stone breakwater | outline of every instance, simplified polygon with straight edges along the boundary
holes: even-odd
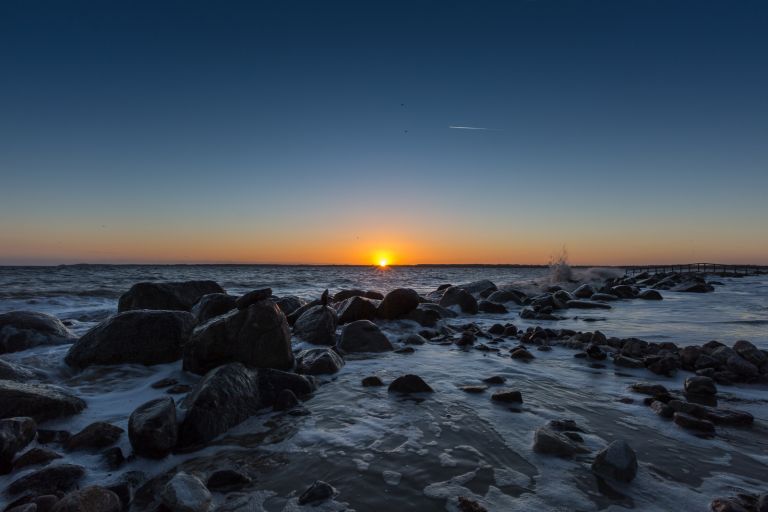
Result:
[[[535,366],[538,353],[560,347],[574,350],[574,358],[585,360],[595,369],[607,367],[645,369],[649,378],[685,373],[683,389],[672,389],[655,382],[636,382],[628,391],[642,396],[649,413],[669,420],[669,424],[702,439],[717,439],[720,427],[752,428],[754,417],[748,412],[717,406],[722,386],[768,383],[768,354],[745,339],[728,346],[714,340],[698,346],[679,347],[672,342],[656,343],[634,338],[611,337],[598,330],[587,332],[547,327],[547,323],[584,310],[605,310],[630,300],[664,301],[663,291],[706,293],[715,289],[703,276],[691,273],[617,278],[567,289],[556,285],[536,295],[487,281],[441,286],[426,295],[405,287],[383,292],[352,289],[329,293],[309,302],[293,296],[276,297],[269,288],[256,289],[237,297],[229,295],[216,282],[138,283],[120,297],[118,312],[78,338],[56,318],[44,314],[18,311],[0,315],[0,354],[72,343],[63,360],[73,373],[104,365],[159,365],[179,362],[184,371],[201,377],[191,386],[168,378],[152,385],[170,394],[139,405],[127,419],[127,430],[106,421],[95,422],[75,432],[44,428],[49,421],[82,413],[88,403],[34,368],[0,359],[0,473],[12,476],[4,495],[7,511],[104,511],[160,509],[173,511],[250,510],[249,492],[259,488],[254,476],[247,471],[222,467],[201,472],[169,471],[161,481],[139,471],[125,471],[119,481],[81,487],[91,467],[61,462],[68,453],[88,452],[93,463],[121,469],[143,460],[162,460],[170,456],[205,450],[225,433],[265,410],[283,411],[298,418],[310,414],[305,406],[326,377],[377,353],[392,352],[407,355],[427,344],[477,351]],[[610,488],[624,488],[636,478],[639,463],[631,439],[618,439],[595,451],[584,439],[593,433],[566,417],[545,422],[533,431],[533,451],[541,455],[589,462],[594,477]],[[418,367],[387,382],[374,375],[360,374],[359,386],[386,386],[389,394],[427,400],[439,393],[418,374]],[[519,408],[526,400],[526,390],[506,385],[506,378],[489,374],[460,389],[506,407]],[[345,491],[318,480],[306,488],[296,489],[300,506],[335,502]],[[764,511],[768,497],[757,494],[713,499],[711,509],[718,511]],[[523,330],[509,322],[484,327],[471,320],[478,313],[503,314],[513,305],[520,308],[520,318],[541,323]],[[392,321],[410,326],[410,332],[393,340],[382,329]],[[468,496],[451,496],[460,511],[486,509]],[[127,435],[132,451],[126,454],[115,444]]]

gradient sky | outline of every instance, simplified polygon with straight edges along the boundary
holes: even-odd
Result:
[[[590,264],[714,261],[768,264],[768,1],[645,0],[375,1],[67,1],[5,0],[0,3],[0,264],[103,262],[213,262],[370,263],[385,254],[393,263],[544,263],[565,245],[573,263]],[[492,128],[471,131],[450,126]]]

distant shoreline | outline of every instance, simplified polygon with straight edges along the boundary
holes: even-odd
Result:
[[[341,268],[355,268],[378,267],[373,264],[315,264],[293,263],[76,263],[74,264],[8,264],[0,265],[0,269],[5,268],[75,268],[98,267],[288,267],[318,267]],[[392,264],[387,267],[400,268],[518,268],[522,269],[533,268],[549,268],[551,264],[471,263],[450,263],[446,264],[432,263],[421,263],[419,264]],[[620,269],[650,267],[682,267],[689,264],[656,263],[652,264],[600,265],[578,264],[568,264],[572,268],[615,268]],[[730,267],[753,267],[761,269],[768,269],[768,265],[745,264],[735,263],[718,264]]]

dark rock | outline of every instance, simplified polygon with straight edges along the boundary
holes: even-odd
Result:
[[[696,360],[693,367],[697,370],[708,369],[714,369],[718,368],[721,364],[719,360],[709,355],[705,354],[701,354]]]
[[[35,438],[37,427],[35,422],[32,418],[26,417],[10,417],[12,418],[0,419],[0,473],[6,472],[10,470],[11,462],[16,454],[28,445]]]
[[[121,448],[116,446],[103,450],[102,457],[105,461],[108,467],[113,470],[120,468],[126,460]]]
[[[0,359],[0,380],[8,380],[18,382],[27,382],[38,379],[40,376],[34,369],[12,362]]]
[[[598,345],[594,343],[590,343],[585,350],[589,358],[597,360],[606,360],[607,356],[606,352]]]
[[[9,495],[17,495],[23,493],[29,493],[38,495],[66,493],[74,488],[79,480],[84,476],[85,470],[80,466],[69,464],[62,464],[41,469],[30,474],[24,476],[12,482],[6,490]]]
[[[58,501],[59,501],[59,497],[54,495],[43,495],[35,498],[33,503],[37,506],[36,512],[50,512]]]
[[[519,346],[512,349],[510,355],[514,359],[531,360],[536,357],[531,353],[524,347]]]
[[[572,295],[579,299],[588,299],[594,295],[595,291],[593,287],[589,284],[582,284],[573,291]]]
[[[338,323],[341,325],[358,320],[373,320],[376,316],[377,304],[368,299],[358,296],[353,296],[335,305],[338,316]]]
[[[710,504],[710,510],[713,512],[752,512],[747,508],[745,508],[742,504],[738,502],[734,499],[716,498]]]
[[[643,361],[625,356],[621,355],[616,355],[613,359],[614,365],[621,366],[631,368],[642,368],[646,366]]]
[[[171,378],[165,378],[151,384],[152,389],[160,389],[172,386],[178,384],[178,380]]]
[[[651,409],[658,415],[665,418],[672,418],[675,412],[673,408],[667,404],[661,401],[657,400],[653,400],[650,405]]]
[[[488,389],[488,386],[462,386],[461,389],[466,392],[472,394],[477,394],[482,393]]]
[[[577,444],[578,443],[562,433],[558,432],[546,427],[540,427],[535,431],[534,438],[533,450],[538,453],[563,457],[571,457],[579,453],[588,453],[587,449]]]
[[[341,302],[353,297],[359,297],[377,300],[383,299],[384,297],[381,293],[374,291],[367,291],[356,289],[351,289],[349,290],[342,290],[336,293],[333,297],[333,302]]]
[[[459,285],[456,287],[463,289],[471,294],[477,294],[482,296],[485,293],[489,291],[493,292],[497,290],[497,286],[492,282],[488,280],[479,280]]]
[[[145,403],[134,410],[130,416],[128,424],[128,434],[131,445],[135,453],[143,457],[156,458],[166,457],[176,444],[178,439],[178,425],[174,400],[168,397],[154,399]]]
[[[276,411],[283,411],[291,409],[299,405],[299,401],[295,394],[289,389],[284,389],[280,391],[273,405],[273,409]]]
[[[458,496],[457,500],[458,506],[460,512],[487,512],[487,509],[475,501],[471,499],[467,498],[463,496]]]
[[[394,352],[400,354],[411,354],[415,352],[414,348],[410,346],[406,346],[395,350]]]
[[[190,392],[192,390],[192,386],[187,384],[176,384],[166,389],[166,393],[171,394],[182,394]]]
[[[471,293],[464,289],[455,286],[446,289],[443,294],[439,302],[439,305],[447,308],[453,306],[458,306],[463,313],[472,314],[476,314],[478,311],[478,303]]]
[[[296,357],[296,372],[311,375],[336,373],[345,365],[344,361],[333,349],[319,348],[301,351]]]
[[[198,302],[191,308],[191,314],[196,320],[198,324],[202,324],[213,318],[227,313],[236,308],[236,304],[237,298],[233,296],[223,293],[213,293],[202,296]]]
[[[602,302],[591,301],[583,300],[570,300],[566,303],[566,307],[570,308],[579,309],[611,309],[611,306]]]
[[[333,345],[337,342],[335,333],[338,322],[337,312],[329,306],[317,305],[304,312],[296,321],[293,328],[293,335],[307,342],[320,345]]]
[[[744,359],[756,367],[761,367],[767,363],[768,363],[768,356],[754,345],[748,341],[740,340],[733,345],[733,350]]]
[[[122,508],[122,504],[118,496],[113,492],[103,487],[97,486],[89,486],[82,489],[71,492],[66,495],[53,506],[51,512],[121,512]]]
[[[507,308],[502,304],[497,303],[486,300],[481,300],[478,304],[478,310],[484,312],[494,314],[502,314],[508,312]]]
[[[647,369],[659,375],[669,376],[673,375],[679,366],[679,360],[673,356],[651,356],[645,359]]]
[[[236,310],[212,320],[194,330],[189,342],[184,346],[183,369],[193,373],[202,374],[223,364],[234,362],[239,362],[251,367],[286,369],[293,368],[294,358],[291,349],[290,329],[284,315],[272,301],[264,300],[248,306],[245,310]]]
[[[423,345],[428,341],[424,337],[418,334],[410,334],[400,341],[405,344],[408,345]]]
[[[31,417],[37,422],[77,414],[87,406],[84,401],[55,386],[40,384],[27,384],[8,381],[0,381],[0,417],[4,418],[19,417]]]
[[[461,346],[468,346],[474,344],[476,340],[476,336],[473,331],[468,330],[464,330],[461,334],[458,340],[456,340],[456,345]]]
[[[621,298],[628,299],[634,298],[636,295],[635,289],[631,286],[627,285],[617,285],[610,288],[610,293],[617,296]]]
[[[749,412],[719,408],[707,408],[703,414],[704,418],[717,425],[734,426],[750,426],[754,421],[754,417]]]
[[[337,493],[336,489],[332,486],[324,481],[317,480],[307,489],[301,494],[298,500],[298,505],[305,505],[311,503],[318,503],[334,497]]]
[[[121,428],[106,422],[94,422],[79,432],[71,436],[64,444],[65,448],[70,451],[95,449],[104,448],[113,445],[120,437],[124,430]]]
[[[269,299],[272,295],[272,288],[263,288],[250,291],[236,299],[235,303],[236,309],[243,310],[247,308],[251,305],[266,299]]]
[[[6,313],[0,314],[0,354],[19,351],[42,345],[56,345],[70,342],[76,337],[62,322],[55,317],[46,314],[26,311],[13,311]]]
[[[510,290],[499,290],[494,292],[486,298],[487,300],[492,302],[499,303],[504,303],[513,302],[518,305],[522,305],[525,299],[524,295],[518,292]]]
[[[150,365],[172,362],[181,358],[182,348],[188,341],[195,325],[195,319],[190,313],[179,311],[129,311],[109,318],[90,330],[70,348],[65,358],[65,362],[72,367],[82,368],[92,365],[135,363]]]
[[[703,282],[693,281],[687,281],[689,282],[684,282],[672,287],[670,291],[693,293],[705,293],[709,292],[714,291],[714,287]]]
[[[433,392],[433,389],[419,376],[411,374],[405,375],[397,378],[389,385],[388,389],[390,392],[407,393],[412,393]]]
[[[646,382],[642,382],[638,383],[635,383],[630,386],[630,389],[635,392],[652,396],[661,395],[665,395],[669,393],[667,389],[663,386],[659,384],[655,384]]]
[[[167,310],[190,311],[195,304],[205,295],[215,293],[225,293],[224,289],[213,281],[189,281],[187,282],[144,282],[133,285],[130,290],[122,295],[119,300],[118,307],[118,313],[131,310]]]
[[[590,300],[594,301],[607,302],[619,300],[619,297],[615,295],[606,293],[594,293],[590,298]]]
[[[501,335],[505,330],[505,326],[497,323],[497,324],[492,325],[488,330],[489,333],[495,335]]]
[[[38,443],[42,444],[57,443],[62,444],[71,437],[71,433],[67,431],[61,430],[54,430],[42,429],[38,428],[37,435],[37,439]]]
[[[362,352],[383,352],[393,350],[393,346],[385,335],[381,331],[377,325],[367,320],[359,320],[345,325],[342,330],[338,346],[342,350],[347,353]]]
[[[493,401],[507,403],[522,403],[523,401],[521,392],[516,390],[503,390],[492,394],[491,398]]]
[[[224,469],[213,472],[207,479],[206,485],[209,490],[217,492],[227,492],[239,489],[251,483],[252,479],[246,475],[239,471],[231,469]]]
[[[14,470],[16,470],[33,465],[45,465],[54,460],[63,457],[56,452],[43,448],[39,448],[35,447],[19,455],[13,463]]]
[[[626,483],[630,482],[635,478],[638,468],[637,456],[630,446],[624,440],[615,440],[597,454],[592,466],[592,471],[602,477],[617,481]]]
[[[684,428],[710,434],[714,434],[715,430],[713,423],[707,420],[697,418],[689,414],[681,412],[675,412],[673,416],[673,421],[678,425]]]
[[[387,293],[381,303],[379,304],[377,313],[382,318],[390,320],[396,319],[404,316],[413,310],[417,308],[421,300],[417,292],[411,289],[402,288],[398,288]]]
[[[160,496],[162,504],[172,512],[208,512],[212,502],[212,496],[200,479],[184,472],[178,472],[167,483],[163,489]]]
[[[697,376],[695,377],[690,377],[685,380],[684,385],[685,392],[696,395],[704,395],[713,396],[717,394],[717,389],[714,380],[710,378],[701,376]]]
[[[759,368],[736,353],[727,359],[727,365],[728,369],[739,376],[747,379],[756,378],[759,374]]]
[[[687,346],[680,350],[679,355],[681,363],[681,367],[686,370],[690,371],[694,371],[696,362],[702,353],[700,348],[696,346]]]
[[[362,379],[362,383],[363,387],[376,387],[384,385],[383,381],[377,376],[369,376]]]
[[[663,300],[662,296],[657,290],[645,290],[641,292],[638,296],[639,299],[648,300],[652,300],[656,301]]]
[[[506,326],[505,325],[504,333],[503,331],[502,336],[507,337],[513,337],[517,335],[518,333],[518,328],[515,326],[510,324]]]
[[[288,296],[284,296],[279,298],[274,301],[280,310],[287,316],[292,314],[305,305],[305,301],[295,296],[290,295]]]

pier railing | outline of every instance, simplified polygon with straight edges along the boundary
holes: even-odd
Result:
[[[761,274],[768,273],[768,266],[752,265],[718,264],[720,263],[689,263],[687,264],[663,265],[653,265],[633,266],[625,267],[625,274],[631,276],[647,272],[651,274],[668,273],[694,273],[713,274],[723,276],[736,275],[740,276]]]

